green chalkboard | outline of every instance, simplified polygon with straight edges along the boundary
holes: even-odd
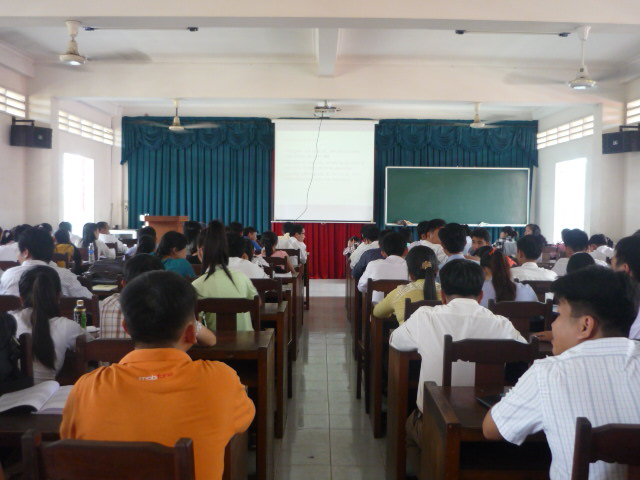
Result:
[[[442,168],[420,167],[386,167],[385,203],[385,224],[394,224],[399,220],[407,220],[414,223],[435,218],[442,218],[449,222],[455,222],[472,225],[484,224],[496,226],[506,225],[523,226],[529,222],[529,170],[525,168]]]

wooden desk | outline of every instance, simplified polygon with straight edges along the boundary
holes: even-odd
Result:
[[[410,411],[412,411],[416,404],[417,386],[421,362],[421,358],[417,351],[407,352],[401,352],[389,346],[388,404],[387,423],[387,445],[386,476],[387,480],[405,480],[406,472],[406,447],[405,443],[406,433],[405,424]]]
[[[292,338],[292,347],[291,360],[293,361],[297,360],[298,352],[298,338],[301,332],[303,321],[303,314],[304,310],[303,301],[303,292],[302,277],[297,273],[293,273],[291,277],[277,277],[282,279],[283,285],[291,285],[292,293],[292,307],[293,318],[291,324]]]
[[[351,316],[352,338],[352,349],[354,357],[357,358],[357,342],[361,335],[360,331],[362,319],[362,294],[357,287],[357,282],[354,278],[352,283],[351,306]]]
[[[347,310],[347,317],[350,322],[351,321],[350,310],[351,281],[352,283],[353,279],[351,276],[350,255],[344,256],[345,262],[344,272],[345,274],[345,307]]]
[[[457,479],[548,479],[551,456],[544,434],[531,435],[522,446],[517,446],[504,441],[490,441],[485,439],[482,433],[482,422],[488,410],[475,397],[503,393],[504,387],[489,388],[485,387],[441,387],[432,382],[424,382],[423,428],[423,448],[421,458],[421,472],[423,477],[432,480]]]
[[[55,441],[60,439],[59,432],[62,416],[56,415],[15,414],[0,414],[0,447],[21,448],[21,436],[29,429],[42,433],[43,441]],[[232,437],[225,449],[225,464],[223,476],[223,480],[247,480],[248,432]]]
[[[287,389],[288,383],[289,369],[287,365],[292,363],[287,358],[287,347],[289,339],[288,303],[284,300],[281,304],[275,303],[266,303],[261,306],[260,315],[262,328],[272,328],[275,332],[275,371],[276,393],[276,403],[275,422],[274,429],[276,438],[282,438],[284,433],[284,426],[286,422],[287,410]]]
[[[384,433],[385,416],[382,411],[382,405],[384,364],[387,357],[386,352],[388,351],[389,339],[388,331],[393,328],[397,328],[398,324],[395,316],[382,319],[372,315],[370,325],[371,330],[370,358],[370,392],[369,396],[371,404],[369,412],[373,430],[374,438],[381,438]]]
[[[237,372],[242,383],[248,386],[253,394],[256,405],[256,416],[254,420],[257,437],[256,468],[258,480],[272,480],[274,476],[274,446],[273,442],[274,430],[274,381],[275,343],[274,332],[270,330],[253,332],[238,332],[234,331],[217,333],[217,344],[212,347],[202,347],[194,346],[187,352],[192,358],[197,359],[217,360],[227,364]]]

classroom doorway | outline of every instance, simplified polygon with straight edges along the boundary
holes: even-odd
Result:
[[[576,228],[584,230],[585,224],[586,174],[587,160],[585,157],[576,159],[558,162],[555,167],[555,187],[553,243],[562,242],[561,231],[566,228],[572,229]]]

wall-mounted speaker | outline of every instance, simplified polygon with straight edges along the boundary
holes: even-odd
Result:
[[[23,146],[27,147],[51,149],[52,147],[52,128],[36,127],[34,120],[21,120],[14,117],[12,122],[10,136],[10,146]]]

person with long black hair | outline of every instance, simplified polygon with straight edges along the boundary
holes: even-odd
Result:
[[[440,284],[436,282],[436,276],[438,272],[438,260],[434,251],[428,247],[420,245],[411,249],[405,258],[411,283],[399,286],[388,294],[384,299],[375,306],[373,313],[377,318],[387,318],[393,314],[401,325],[405,320],[404,312],[405,306],[405,301],[408,297],[413,302],[425,300],[440,300]]]
[[[531,286],[517,282],[512,281],[510,268],[506,257],[502,251],[492,247],[481,256],[480,264],[484,271],[485,275],[485,280],[482,291],[483,295],[479,303],[486,308],[490,299],[497,302],[506,301],[539,301]]]
[[[114,249],[109,249],[106,244],[99,239],[99,229],[97,223],[86,223],[83,227],[83,235],[78,247],[85,248],[89,248],[89,245],[93,243],[95,246],[95,259],[97,260],[101,258],[115,259],[116,254]]]
[[[201,232],[198,238],[198,255],[201,260],[203,274],[192,283],[197,293],[199,298],[240,298],[253,299],[258,293],[250,279],[243,273],[228,269],[229,253],[225,228],[221,222],[216,220],[209,223],[206,229]],[[253,331],[250,314],[246,312],[237,315],[237,331]],[[215,314],[205,314],[205,321],[210,330],[216,330],[216,319]]]
[[[163,234],[155,254],[160,258],[166,271],[173,271],[181,275],[186,278],[192,278],[196,276],[191,265],[186,259],[188,242],[187,238],[184,234],[174,231],[170,231]]]
[[[78,323],[66,318],[61,317],[59,309],[59,298],[61,294],[61,284],[59,276],[53,268],[46,266],[36,266],[26,271],[19,280],[19,292],[23,307],[21,310],[10,312],[17,320],[16,338],[23,333],[31,333],[33,341],[33,360],[34,384],[49,380],[54,380],[64,363],[66,351],[75,348],[76,338],[85,333]]]
[[[264,248],[262,253],[264,257],[277,257],[286,259],[286,267],[282,271],[279,267],[275,271],[275,275],[286,276],[291,276],[295,271],[289,258],[287,252],[278,249],[277,247],[279,240],[276,234],[272,231],[264,231],[261,240]]]
[[[54,234],[55,245],[54,249],[54,253],[60,253],[67,256],[67,263],[74,262],[74,273],[78,274],[82,274],[82,260],[80,252],[72,243],[68,231],[59,228]],[[57,262],[58,267],[62,268],[66,268],[65,262]]]

